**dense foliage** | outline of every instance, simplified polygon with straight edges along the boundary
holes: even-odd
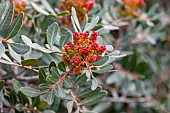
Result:
[[[170,113],[170,107],[170,39],[169,34],[170,16],[170,9],[163,8],[159,3],[141,0],[50,0],[0,0],[0,112],[8,113],[87,113]]]

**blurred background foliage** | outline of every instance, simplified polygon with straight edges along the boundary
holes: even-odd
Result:
[[[120,50],[122,54],[127,54],[127,56],[116,60],[112,65],[118,71],[110,73],[106,73],[98,76],[98,80],[100,84],[103,88],[109,92],[107,96],[102,99],[97,105],[91,106],[91,109],[100,113],[170,113],[170,7],[169,9],[170,1],[168,0],[145,0],[145,6],[141,8],[142,15],[138,18],[127,17],[123,17],[113,8],[118,7],[122,7],[118,0],[96,0],[96,4],[89,14],[90,17],[100,16],[100,23],[95,29],[99,30],[101,29],[96,28],[102,26],[107,29],[103,29],[100,33],[103,39],[103,43],[108,46],[108,44],[113,45],[115,50]],[[27,8],[26,6],[27,15],[25,23],[19,34],[17,35],[19,38],[21,33],[31,38],[33,42],[36,42],[42,45],[46,42],[45,38],[47,27],[52,23],[56,21],[63,27],[69,27],[61,23],[61,19],[56,19],[55,15],[43,15],[38,12],[31,7],[30,1],[33,1],[41,6],[48,12],[48,10],[41,4],[40,0],[27,0]],[[41,60],[37,65],[48,65],[53,59],[55,62],[59,62],[59,57],[55,53],[50,55],[35,51],[31,54],[34,59],[35,57]],[[16,68],[0,64],[0,75],[5,73],[5,77],[9,77],[14,73],[18,73]],[[61,0],[47,0],[53,9],[58,13],[59,4],[61,4]],[[66,113],[65,107],[61,106],[57,113]],[[34,75],[34,72],[29,71],[23,75],[28,76]],[[35,80],[28,82],[32,86],[39,83]],[[18,38],[14,38],[15,42],[23,42]],[[34,24],[29,24],[30,20]],[[5,2],[5,0],[1,0],[1,2]],[[73,29],[70,27],[71,31]]]

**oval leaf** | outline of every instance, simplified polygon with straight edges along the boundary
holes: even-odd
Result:
[[[38,90],[28,87],[22,87],[21,86],[20,91],[27,96],[32,97],[36,97],[42,94],[42,92]]]
[[[27,53],[30,49],[30,47],[24,44],[16,43],[11,43],[10,45],[13,50],[17,53],[19,54],[23,54]]]
[[[21,61],[21,64],[24,66],[31,66],[35,65],[38,61],[37,59],[29,59]]]

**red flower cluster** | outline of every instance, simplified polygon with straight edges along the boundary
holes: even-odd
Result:
[[[17,16],[22,10],[24,12],[25,11],[26,3],[27,2],[22,1],[18,1],[18,2],[15,0],[10,0],[11,4],[13,1],[14,5],[14,12]]]
[[[124,5],[132,9],[136,10],[138,8],[142,7],[144,4],[144,0],[123,0]]]
[[[86,0],[64,0],[62,4],[60,5],[60,9],[63,11],[69,11],[71,14],[71,8],[72,6],[75,7],[76,11],[77,11],[77,15],[80,22],[82,22],[84,18],[84,15],[89,13],[89,10],[93,7],[95,3],[94,1]],[[64,18],[62,18],[62,21],[66,24],[68,25],[70,23],[70,19]]]
[[[73,69],[73,74],[80,74],[85,67],[86,69],[86,65],[90,65],[97,60],[97,59],[102,58],[102,52],[103,54],[106,50],[106,46],[102,46],[98,45],[96,41],[98,36],[98,33],[96,32],[92,32],[91,36],[89,38],[87,33],[82,33],[74,32],[73,37],[73,44],[72,42],[68,42],[63,48],[63,52],[62,61],[66,64],[64,65],[68,66]]]
[[[130,16],[128,15],[135,17],[139,17],[140,15],[140,13],[136,11],[136,10],[144,5],[144,0],[123,0],[123,4],[125,8],[125,10],[122,10],[118,8],[117,9],[120,13],[121,15],[126,16]]]

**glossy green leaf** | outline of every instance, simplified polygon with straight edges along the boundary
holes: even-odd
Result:
[[[0,60],[2,56],[5,52],[5,48],[4,45],[0,42]]]
[[[51,69],[51,75],[57,79],[61,76],[60,75],[57,68],[53,67]]]
[[[66,32],[66,34],[61,36],[60,40],[60,44],[61,50],[62,48],[69,40],[70,39],[72,38],[72,34],[70,32]]]
[[[24,44],[18,43],[11,43],[10,45],[13,50],[17,53],[19,54],[23,54],[27,53],[30,49],[30,47]]]
[[[58,26],[59,28],[58,23],[55,22],[49,26],[47,32],[47,41],[50,47],[52,48],[56,40],[58,31]]]
[[[25,95],[20,91],[18,91],[18,96],[19,100],[23,105],[28,104],[30,104],[28,97]]]
[[[21,86],[20,91],[27,96],[32,97],[36,97],[42,94],[42,92],[38,90],[28,87],[22,87]]]
[[[32,100],[32,106],[34,106],[34,107],[40,103],[40,96],[36,96],[38,97],[33,97]]]
[[[68,113],[72,113],[74,102],[75,101],[71,101],[67,103],[67,107]]]
[[[39,85],[39,89],[41,90],[45,90],[50,89],[50,87],[47,83],[43,83]]]
[[[51,69],[52,67],[56,67],[56,65],[54,61],[51,61],[49,65],[49,71],[51,74]]]
[[[9,95],[9,99],[12,105],[15,105],[17,102],[17,97],[15,93],[14,92],[10,92]]]
[[[10,26],[12,19],[14,11],[14,4],[12,3],[10,3],[9,7],[6,13],[4,18],[3,19],[0,23],[0,31],[2,31],[8,29],[9,25]]]
[[[112,69],[113,67],[113,66],[109,64],[107,65],[106,65],[100,68],[100,70],[95,70],[92,72],[99,73],[100,74],[105,73]]]
[[[36,59],[29,59],[21,61],[21,64],[24,66],[35,66],[33,65],[37,64],[38,60]]]
[[[48,95],[47,98],[47,100],[46,100],[49,105],[51,105],[54,101],[55,93],[54,95],[54,90],[51,90]]]
[[[69,15],[69,12],[67,11],[64,11],[60,12],[56,15],[59,16],[65,16]]]
[[[39,79],[42,83],[45,82],[46,82],[46,74],[44,69],[42,68],[40,68],[39,71],[38,76],[39,74]]]
[[[58,62],[58,66],[59,70],[60,70],[64,72],[66,71],[66,68],[64,62],[60,62],[59,64]]]
[[[99,59],[92,64],[95,66],[100,66],[106,63],[109,59],[109,57],[107,56],[105,56]]]
[[[9,39],[15,36],[19,31],[22,25],[23,21],[23,15],[25,15],[21,12],[16,18],[10,28],[6,37],[8,39]]]
[[[100,101],[103,97],[107,95],[107,92],[103,91],[91,97],[88,97],[83,100],[82,100],[80,104],[82,105],[89,106],[93,105]]]
[[[49,84],[55,84],[55,82],[54,78],[50,75],[49,74],[46,78],[46,82]]]
[[[2,80],[0,82],[0,92],[1,90],[5,84],[5,82],[6,81]]]

